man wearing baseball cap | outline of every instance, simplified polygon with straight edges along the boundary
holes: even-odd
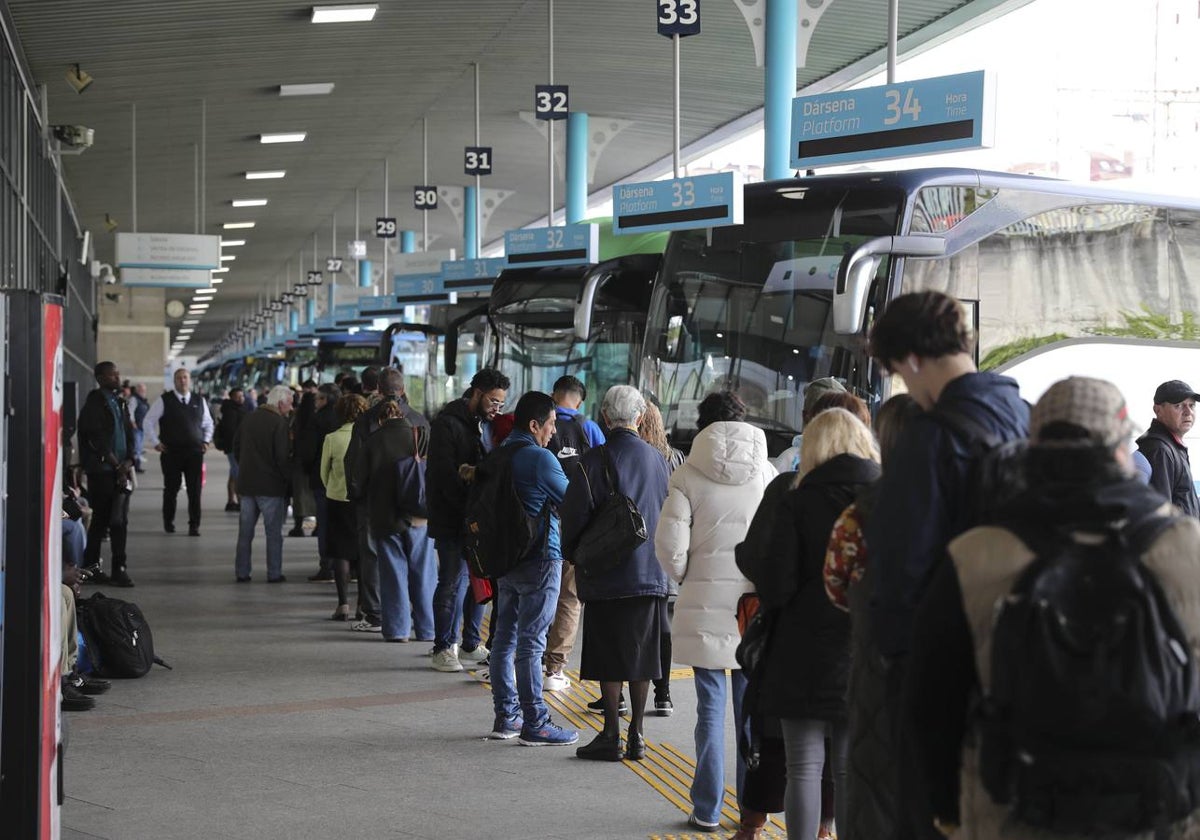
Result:
[[[1200,504],[1193,481],[1188,451],[1182,440],[1194,424],[1196,404],[1200,397],[1187,383],[1179,380],[1163,382],[1155,391],[1153,409],[1155,417],[1146,433],[1137,440],[1138,449],[1150,463],[1151,471],[1150,485],[1170,500],[1187,515],[1200,517]]]
[[[1186,639],[1196,639],[1200,628],[1200,522],[1176,514],[1161,496],[1134,477],[1129,442],[1132,427],[1123,395],[1112,383],[1098,379],[1074,377],[1054,383],[1031,410],[1025,489],[1005,508],[1003,520],[1015,525],[972,528],[947,545],[948,560],[936,570],[915,620],[908,686],[903,713],[910,726],[917,755],[916,767],[936,829],[945,835],[990,840],[1002,837],[1046,836],[1017,821],[1013,804],[998,803],[984,786],[973,714],[982,687],[995,687],[996,605],[1003,603],[1036,560],[1053,561],[1045,535],[1069,524],[1069,539],[1081,545],[1096,545],[1114,528],[1139,545],[1138,561],[1157,579]],[[1047,766],[1015,795],[1040,802],[1053,814],[1058,782],[1073,782],[1060,765]],[[1109,790],[1095,795],[1097,803],[1139,801],[1127,792],[1139,787],[1128,770],[1120,796]],[[1138,527],[1157,517],[1171,517],[1143,543],[1137,543]],[[1105,733],[1097,733],[1095,743],[1073,745],[1100,753]],[[1185,837],[1179,826],[1165,825],[1162,837]],[[1077,596],[1082,600],[1097,598],[1097,589],[1081,587]]]

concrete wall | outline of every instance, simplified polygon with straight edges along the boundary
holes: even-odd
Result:
[[[145,383],[151,396],[163,391],[163,370],[167,360],[169,333],[165,325],[165,310],[166,290],[159,288],[130,288],[116,285],[103,287],[100,295],[97,358],[101,360],[109,360],[117,365],[123,379]]]

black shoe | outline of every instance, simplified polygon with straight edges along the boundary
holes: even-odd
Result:
[[[227,502],[224,508],[224,512],[240,512],[240,504],[233,502]]]
[[[311,582],[327,582],[335,580],[332,570],[319,570],[318,572],[308,577],[307,580]]]
[[[98,695],[107,692],[111,687],[111,682],[99,678],[75,673],[67,675],[67,682],[77,691],[86,695]]]
[[[188,535],[194,537],[200,537],[200,532],[198,526],[189,526]]]
[[[88,696],[75,689],[68,681],[64,680],[62,684],[62,699],[61,708],[65,711],[85,711],[93,709],[95,705],[95,701],[93,697]]]
[[[672,715],[673,711],[673,704],[669,696],[661,698],[656,698],[654,702],[654,715],[661,717],[668,717]]]
[[[281,583],[286,582],[287,578],[283,574],[275,578],[268,578],[268,583]]]
[[[302,526],[296,526],[288,532],[286,536],[293,537],[304,537],[304,532]]]
[[[112,583],[109,577],[98,564],[84,568],[82,571],[87,573],[87,577],[83,579],[89,582],[105,585]]]
[[[167,533],[175,533],[176,530],[174,524],[170,522],[164,522],[164,531]]]
[[[115,568],[110,578],[111,585],[124,588],[133,588],[135,584],[127,573],[124,567]]]
[[[139,474],[143,474],[147,471],[143,468],[141,467],[135,467],[135,472]]]
[[[594,714],[598,714],[603,715],[604,711],[602,698],[587,704],[588,711]],[[626,716],[628,713],[628,706],[622,692],[619,699],[618,710],[618,716]]]
[[[624,757],[626,760],[639,761],[645,758],[646,752],[646,745],[642,734],[629,731],[627,735]]]
[[[619,735],[607,736],[603,733],[599,733],[589,744],[577,748],[576,753],[577,757],[587,760],[608,761],[616,762],[622,760],[622,753]]]
[[[249,576],[236,576],[236,582],[241,583],[251,582],[252,578]]]

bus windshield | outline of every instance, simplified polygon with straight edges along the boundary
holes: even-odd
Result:
[[[896,233],[905,195],[901,190],[766,185],[746,189],[743,225],[673,234],[652,300],[641,375],[642,390],[658,401],[674,444],[686,448],[696,433],[697,407],[706,394],[729,387],[747,403],[749,421],[765,429],[772,456],[788,447],[801,426],[803,388],[813,379],[833,375],[864,391],[866,385],[860,338],[835,335],[832,325],[832,292],[842,256],[867,240]],[[884,259],[876,277],[885,278],[890,265]]]
[[[589,397],[582,410],[599,423],[602,394],[612,385],[636,383],[636,365],[643,339],[653,273],[625,271],[603,265],[567,276],[564,272],[544,272],[539,276],[503,277],[493,292],[490,316],[493,332],[487,344],[499,353],[490,363],[511,378],[510,394],[516,397],[532,389],[550,394],[556,379],[568,373],[577,377],[587,386]],[[606,272],[593,306],[590,334],[585,342],[575,336],[575,313],[580,294],[593,270]]]

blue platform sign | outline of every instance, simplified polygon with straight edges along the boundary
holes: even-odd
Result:
[[[613,187],[614,233],[623,234],[703,228],[739,224],[743,218],[743,186],[739,173],[728,172],[678,179],[617,185]]]
[[[599,262],[599,226],[594,224],[576,224],[563,226],[514,230],[505,233],[505,250],[508,267],[538,267],[574,265]]]
[[[793,99],[791,166],[796,169],[981,148],[992,145],[994,97],[990,80],[984,70],[901,83],[800,97]]]
[[[334,333],[342,331],[335,325],[335,319],[331,316],[327,315],[319,318],[314,322],[314,332],[318,334]]]
[[[366,324],[370,321],[363,318],[359,313],[357,300],[356,302],[337,304],[334,308],[333,319],[335,326],[352,326]]]
[[[365,296],[358,299],[358,313],[365,318],[383,317],[403,314],[405,305],[399,302],[395,295],[386,295],[382,296]]]
[[[427,273],[395,275],[393,279],[394,283],[394,300],[400,305],[425,305],[455,303],[457,299],[456,293],[446,289],[440,272],[438,273]]]
[[[442,277],[445,289],[461,292],[490,292],[494,281],[507,266],[507,258],[502,257],[478,259],[447,261],[442,262]]]

